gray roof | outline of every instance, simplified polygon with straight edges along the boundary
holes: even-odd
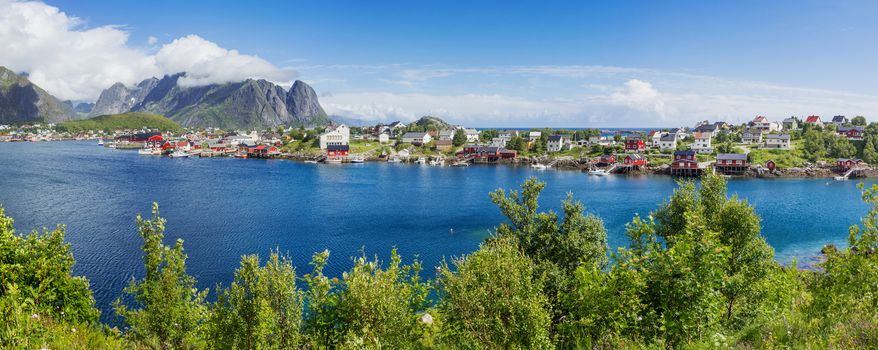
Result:
[[[667,134],[669,135],[665,135],[660,138],[660,141],[675,141],[676,139],[676,135],[672,134]]]
[[[847,132],[853,130],[860,131],[858,132],[863,132],[864,130],[865,129],[861,126],[855,126],[851,127],[840,127],[836,130],[839,132]]]
[[[551,135],[553,136],[549,136],[548,141],[555,141],[557,142],[562,140],[563,139],[563,135]]]
[[[832,120],[834,122],[845,122],[847,118],[844,116],[838,115],[840,116],[834,116]]]
[[[790,135],[788,134],[769,134],[765,136],[767,140],[768,139],[775,139],[786,140],[790,140]]]
[[[747,154],[729,153],[718,153],[716,157],[717,160],[741,160],[746,161],[747,159]]]
[[[403,138],[422,138],[428,133],[420,132],[408,132],[403,135]]]
[[[717,125],[715,124],[705,124],[695,128],[696,131],[703,132],[712,132],[716,130],[717,129]]]

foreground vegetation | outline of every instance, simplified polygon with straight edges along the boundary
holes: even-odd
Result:
[[[311,272],[301,276],[288,258],[272,252],[264,261],[257,256],[243,256],[230,285],[212,292],[197,289],[195,279],[187,273],[182,240],[167,246],[164,238],[165,222],[154,205],[152,218],[136,218],[143,244],[145,275],[131,282],[113,308],[125,324],[121,330],[100,324],[87,280],[70,275],[74,259],[63,239],[64,228],[22,236],[15,234],[10,217],[0,216],[0,348],[90,349],[95,348],[182,349],[411,348],[520,349],[580,348],[603,349],[628,348],[877,348],[878,338],[878,185],[863,191],[863,199],[872,207],[860,225],[851,226],[847,249],[828,248],[816,272],[778,264],[761,233],[760,220],[748,202],[727,195],[725,181],[709,175],[698,185],[682,181],[674,194],[647,217],[636,217],[627,225],[628,246],[609,253],[604,223],[568,195],[560,213],[539,211],[538,199],[544,184],[530,178],[519,191],[496,191],[490,196],[507,219],[477,251],[438,266],[436,279],[424,280],[420,262],[405,263],[394,250],[388,263],[359,257],[352,268],[337,279],[323,274],[330,253],[326,251],[313,255]]]
[[[78,132],[99,130],[106,131],[151,129],[163,131],[180,132],[183,130],[177,123],[163,116],[151,113],[137,112],[129,112],[120,114],[108,115],[104,115],[82,120],[77,120],[60,123],[56,127],[59,131],[74,132]]]

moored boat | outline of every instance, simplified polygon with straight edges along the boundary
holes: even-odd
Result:
[[[190,154],[183,151],[179,151],[179,150],[170,154],[169,157],[174,158],[187,158],[191,155]]]

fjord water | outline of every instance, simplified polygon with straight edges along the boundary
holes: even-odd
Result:
[[[266,255],[273,249],[292,256],[300,275],[310,271],[309,260],[313,253],[327,249],[332,253],[326,273],[337,276],[352,265],[351,257],[362,255],[386,259],[395,246],[407,262],[416,256],[423,261],[428,278],[434,276],[432,268],[443,260],[471,252],[504,219],[487,197],[491,190],[516,188],[531,175],[548,183],[540,201],[544,208],[558,210],[567,191],[605,221],[612,249],[627,244],[623,228],[635,214],[647,215],[674,191],[674,179],[662,176],[623,176],[591,177],[576,171],[535,171],[525,167],[479,166],[460,168],[378,163],[350,165],[316,165],[283,160],[199,159],[175,159],[139,156],[136,152],[106,149],[91,142],[47,142],[38,143],[0,143],[0,204],[14,220],[19,233],[64,223],[76,260],[75,273],[87,276],[105,318],[112,314],[109,306],[132,276],[142,277],[141,246],[134,219],[139,212],[148,217],[152,201],[160,203],[161,215],[167,219],[166,243],[184,239],[189,272],[198,278],[202,289],[229,282],[242,254]],[[763,233],[782,262],[811,260],[826,243],[845,244],[850,224],[858,223],[867,208],[861,201],[855,181],[837,182],[826,179],[730,179],[729,191],[751,202],[763,219]]]

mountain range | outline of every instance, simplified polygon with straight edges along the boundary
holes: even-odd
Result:
[[[94,104],[80,103],[75,108],[70,101],[61,101],[27,79],[26,74],[18,74],[0,65],[0,124],[15,124],[41,122],[54,123],[86,117],[134,112],[147,112],[165,116],[185,127],[250,128],[269,128],[279,126],[319,126],[329,124],[330,120],[321,106],[313,88],[301,81],[295,81],[289,90],[265,80],[249,79],[243,81],[199,86],[183,86],[178,83],[185,73],[149,78],[132,87],[117,83],[104,90]]]
[[[20,75],[0,65],[0,124],[10,124],[40,122],[55,123],[73,119],[77,116],[70,101],[61,101],[30,81],[25,75]]]
[[[294,126],[310,126],[325,125],[331,122],[320,105],[314,89],[302,81],[295,81],[290,90],[286,91],[280,86],[265,80],[248,79],[241,82],[237,82],[199,86],[181,86],[178,82],[186,73],[180,73],[159,78],[147,79],[132,87],[127,87],[120,82],[103,91],[89,114],[91,116],[129,112],[148,112],[164,115],[185,127],[254,128],[274,127],[279,125]]]

